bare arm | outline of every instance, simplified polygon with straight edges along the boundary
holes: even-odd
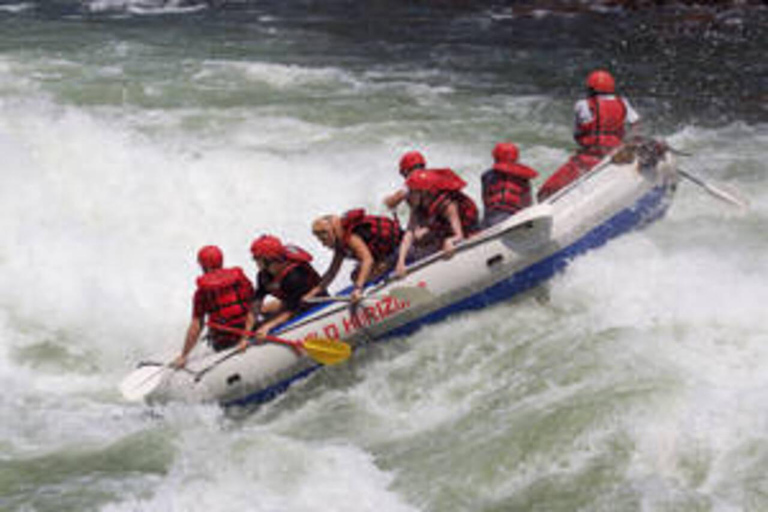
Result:
[[[390,210],[395,209],[405,198],[408,192],[404,189],[401,189],[384,198],[384,202],[385,206]]]
[[[181,353],[172,364],[177,368],[181,368],[185,366],[187,357],[195,346],[198,340],[203,327],[203,318],[195,316],[192,319],[188,327],[183,348]]]
[[[263,301],[262,299],[257,299],[252,302],[247,315],[244,327],[244,331],[251,331],[258,321],[259,315]],[[247,335],[243,335],[238,342],[238,348],[243,351],[247,346],[249,342]]]
[[[411,228],[404,233],[399,249],[398,257],[395,269],[396,276],[401,277],[405,276],[406,270],[405,260],[412,245],[414,240],[414,231]]]
[[[362,238],[353,233],[349,240],[349,245],[356,258],[360,263],[360,268],[354,284],[355,288],[362,289],[370,276],[374,263],[374,259],[368,247],[365,243]]]
[[[303,296],[304,300],[315,296],[327,288],[336,276],[340,269],[343,262],[344,256],[342,252],[336,249],[331,263],[318,284]]]
[[[448,256],[452,254],[456,243],[464,238],[463,228],[462,227],[457,205],[455,201],[450,201],[443,211],[443,215],[446,217],[450,224],[453,232],[452,236],[444,240],[443,247]]]
[[[295,313],[286,309],[261,325],[256,332],[257,339],[262,339],[274,328],[289,320]]]

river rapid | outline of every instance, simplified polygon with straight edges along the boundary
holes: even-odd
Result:
[[[278,1],[197,3],[114,0],[0,2],[0,474],[0,511],[488,511],[768,511],[768,250],[766,161],[768,157],[768,11],[752,2],[738,7],[665,7],[631,10],[580,3]],[[213,242],[224,248],[227,263],[255,273],[247,248],[254,237],[268,231],[307,247],[323,269],[331,257],[310,234],[311,218],[360,206],[383,213],[381,198],[399,186],[396,161],[407,150],[420,149],[433,166],[451,166],[465,178],[475,199],[494,144],[507,139],[519,144],[523,162],[541,171],[538,186],[572,151],[572,109],[589,69],[607,66],[642,117],[642,130],[691,155],[678,159],[682,168],[748,198],[752,208],[741,214],[684,180],[666,219],[582,256],[550,282],[548,303],[525,299],[462,315],[366,350],[344,366],[325,369],[256,411],[230,415],[214,405],[169,405],[152,409],[123,401],[116,386],[138,360],[160,353],[172,357],[182,345],[198,269],[193,256],[199,246]]]

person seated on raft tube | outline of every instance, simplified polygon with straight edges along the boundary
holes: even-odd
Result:
[[[318,288],[325,289],[337,275],[345,258],[355,259],[358,264],[351,276],[354,288],[350,296],[353,303],[359,302],[365,284],[376,280],[393,267],[402,236],[402,230],[398,222],[388,217],[365,214],[365,209],[354,209],[347,212],[342,216],[332,215],[321,216],[312,223],[312,232],[324,246],[334,250],[332,262],[322,278]]]
[[[308,308],[303,301],[310,297],[324,293],[324,290],[316,289],[320,281],[320,276],[311,264],[312,256],[304,250],[294,245],[284,245],[279,238],[271,235],[263,235],[253,241],[250,249],[254,260],[259,269],[256,278],[257,287],[245,323],[245,330],[251,331],[260,319],[262,321],[255,332],[257,340],[261,339],[272,330]],[[241,337],[238,349],[243,350],[249,345],[248,337]],[[273,296],[275,300],[264,303],[267,295]]]
[[[586,82],[588,98],[579,100],[575,106],[575,124],[574,137],[580,148],[569,160],[547,179],[538,192],[539,201],[543,200],[589,171],[612,150],[622,144],[625,134],[625,123],[630,124],[630,131],[635,131],[640,118],[627,99],[615,94],[615,80],[609,72],[604,70],[595,70],[588,75]]]
[[[410,256],[420,258],[442,247],[448,257],[452,255],[455,243],[478,230],[478,210],[473,200],[461,191],[467,184],[450,169],[420,169],[410,174],[406,183],[409,189],[411,212],[408,227],[400,245],[395,272],[398,277],[406,275],[406,259]],[[417,251],[411,255],[411,248],[415,245]]]
[[[173,367],[180,368],[185,366],[188,355],[197,343],[203,328],[206,314],[212,322],[238,328],[244,328],[254,293],[254,286],[239,267],[223,268],[223,254],[220,248],[213,246],[205,246],[198,251],[197,260],[204,273],[197,280],[197,288],[194,294],[192,319],[188,327],[182,352],[173,363]],[[207,335],[214,351],[221,351],[237,344],[239,336],[213,330]]]
[[[399,164],[399,174],[406,180],[413,171],[426,168],[426,160],[422,153],[418,151],[411,151],[404,154],[401,158]],[[388,209],[393,210],[404,200],[408,199],[408,188],[405,183],[401,188],[384,199],[384,204]]]
[[[494,160],[492,168],[483,173],[481,178],[482,186],[482,197],[484,205],[484,216],[482,227],[487,228],[504,220],[518,211],[531,205],[531,179],[538,177],[538,172],[527,166],[518,163],[519,150],[514,143],[498,143],[492,153]]]

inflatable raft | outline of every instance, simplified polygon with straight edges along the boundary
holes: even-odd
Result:
[[[664,145],[648,141],[625,146],[605,159],[591,172],[545,200],[524,210],[458,245],[453,256],[448,259],[437,253],[410,265],[403,279],[387,279],[366,289],[367,299],[353,311],[347,303],[339,302],[321,305],[292,320],[280,330],[279,336],[286,339],[338,338],[355,346],[407,333],[459,311],[481,308],[513,297],[540,284],[565,267],[576,256],[630,230],[642,227],[662,217],[670,205],[678,180],[674,158]],[[126,377],[120,389],[127,398],[144,400],[151,403],[171,401],[217,402],[225,406],[244,405],[268,401],[322,366],[302,352],[284,344],[266,343],[253,346],[241,354],[203,353],[190,358],[184,371],[150,364]],[[130,388],[136,389],[149,382],[148,392],[131,395]]]

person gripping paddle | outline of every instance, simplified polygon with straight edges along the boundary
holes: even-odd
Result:
[[[218,246],[208,245],[199,250],[197,260],[204,274],[197,279],[197,287],[193,299],[193,312],[181,353],[170,365],[175,368],[183,368],[186,364],[187,356],[197,344],[204,326],[206,317],[216,323],[244,329],[254,291],[253,285],[239,267],[223,268],[223,253]],[[238,337],[230,333],[212,332],[207,336],[214,350],[220,351],[231,347],[238,343]]]

